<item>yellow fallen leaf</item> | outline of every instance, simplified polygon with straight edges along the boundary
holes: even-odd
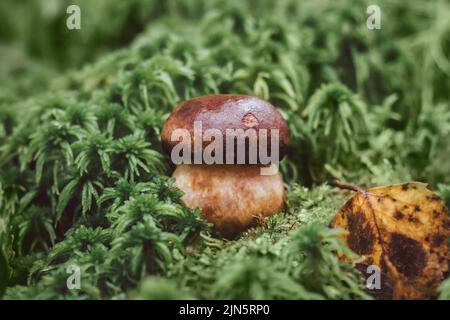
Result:
[[[404,183],[377,187],[366,190],[354,186],[338,184],[341,188],[350,189],[358,192],[338,211],[331,223],[331,227],[347,229],[349,233],[342,236],[352,250],[362,256],[363,260],[358,267],[362,269],[370,265],[375,265],[380,268],[382,276],[382,297],[397,299],[423,299],[435,297],[437,287],[443,279],[448,269],[449,252],[448,241],[450,234],[450,222],[448,211],[440,197],[426,188],[426,184],[415,182]]]

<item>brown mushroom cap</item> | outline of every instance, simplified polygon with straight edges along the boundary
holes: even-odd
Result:
[[[161,137],[163,148],[166,153],[170,154],[173,147],[179,143],[179,141],[171,141],[172,132],[176,129],[187,129],[194,138],[194,121],[201,121],[203,132],[208,129],[217,129],[221,131],[223,138],[224,146],[224,152],[227,152],[225,143],[227,129],[241,129],[245,131],[250,128],[255,129],[258,136],[261,129],[267,129],[267,154],[270,155],[271,129],[279,129],[279,159],[281,160],[287,152],[290,139],[289,129],[287,123],[273,105],[256,97],[241,95],[213,95],[195,98],[185,101],[176,107],[165,123],[162,130]],[[211,142],[207,141],[202,144],[203,149]],[[191,150],[194,154],[193,142],[192,138]],[[248,142],[245,149],[248,154]]]
[[[224,236],[231,237],[257,223],[260,217],[270,216],[284,209],[284,188],[282,179],[280,174],[270,175],[261,175],[259,165],[183,165],[177,166],[173,174],[175,181],[174,185],[184,192],[182,201],[190,208],[200,207],[202,216],[210,222],[214,224],[215,230]]]

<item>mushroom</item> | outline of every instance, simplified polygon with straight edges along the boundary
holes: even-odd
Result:
[[[271,104],[256,97],[241,95],[213,95],[190,99],[178,105],[165,122],[161,134],[163,150],[171,156],[173,162],[177,165],[173,173],[175,180],[174,185],[184,192],[182,199],[186,206],[193,209],[199,206],[202,216],[214,225],[215,230],[224,236],[231,237],[257,223],[260,217],[266,217],[279,212],[283,209],[285,201],[283,180],[278,170],[278,162],[287,152],[290,136],[287,124],[278,111]],[[267,161],[269,156],[271,161]]]

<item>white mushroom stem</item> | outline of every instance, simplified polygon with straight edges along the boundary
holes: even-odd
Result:
[[[226,236],[232,236],[254,224],[261,217],[272,215],[281,211],[284,206],[284,185],[279,171],[273,175],[261,175],[260,166],[256,165],[183,165],[176,166],[173,176],[176,180],[175,185],[185,193],[181,200],[190,208],[200,207],[202,216],[213,224],[218,231]]]

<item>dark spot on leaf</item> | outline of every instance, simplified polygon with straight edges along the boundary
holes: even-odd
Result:
[[[388,253],[389,259],[400,273],[404,274],[406,276],[415,276],[419,275],[424,267],[426,266],[427,260],[426,252],[422,246],[419,242],[415,240],[398,233],[393,233],[390,240],[388,249]]]
[[[434,246],[438,246],[442,244],[446,239],[446,236],[445,235],[441,235],[437,234],[439,235],[434,235],[432,238],[432,243]]]
[[[395,219],[400,220],[404,217],[404,214],[401,212],[400,211],[396,211],[394,215]]]
[[[375,240],[375,236],[372,229],[370,225],[366,220],[364,215],[361,213],[352,213],[348,215],[348,223],[349,229],[348,244],[350,248],[354,251],[359,254],[367,254],[372,252]]]
[[[441,199],[437,194],[433,194],[428,196],[427,195],[427,199],[430,201],[441,201]]]
[[[416,217],[414,215],[410,214],[408,217],[408,221],[414,223],[420,223],[420,220]]]
[[[450,229],[450,220],[448,219],[446,219],[443,223],[444,228],[449,229]]]

